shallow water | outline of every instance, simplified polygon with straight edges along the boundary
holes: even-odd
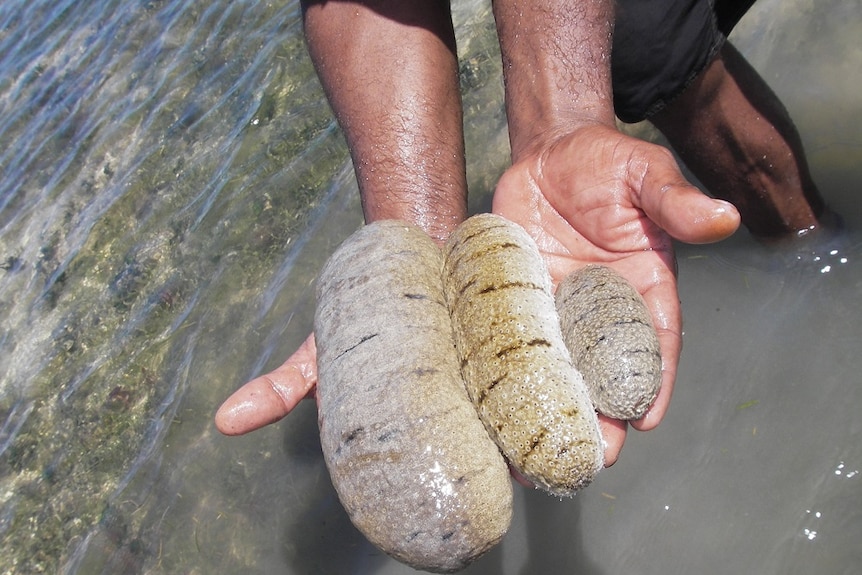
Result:
[[[314,406],[307,401],[289,419],[243,438],[222,438],[211,425],[215,408],[235,387],[261,370],[277,366],[308,333],[313,307],[310,285],[327,255],[361,222],[352,170],[303,48],[296,2],[105,1],[93,3],[18,1],[0,7],[0,306],[0,573],[58,572],[71,573],[412,573],[383,555],[351,527],[331,488],[319,451]],[[742,232],[718,246],[680,246],[680,292],[686,316],[685,347],[672,408],[659,430],[630,436],[620,462],[570,502],[518,489],[513,529],[502,544],[467,573],[855,573],[862,558],[862,360],[859,343],[862,285],[862,213],[855,198],[862,173],[862,53],[856,40],[862,25],[861,2],[761,1],[733,38],[781,96],[799,126],[817,182],[846,225],[838,234],[780,248],[761,247]],[[507,156],[497,57],[487,5],[457,5],[473,209],[482,209]]]

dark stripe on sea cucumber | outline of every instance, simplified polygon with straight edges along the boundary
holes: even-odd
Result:
[[[488,396],[493,389],[500,383],[508,377],[509,373],[507,372],[498,378],[490,382],[490,384],[484,387],[479,389],[478,395],[476,399],[476,402],[480,408]]]
[[[531,444],[525,451],[522,456],[524,460],[525,459],[530,456],[533,451],[540,445],[547,433],[547,429],[543,428],[532,440]]]
[[[512,288],[516,288],[540,291],[544,293],[545,289],[541,286],[531,282],[510,282],[498,286],[494,285],[483,288],[476,292],[475,295],[483,295]],[[473,278],[460,288],[457,295],[450,304],[450,311],[457,316],[457,311],[463,305],[470,303],[471,299],[465,296],[470,287],[476,285],[477,279]]]
[[[394,430],[389,430],[378,436],[377,441],[383,443],[390,441],[392,438],[397,436],[401,431],[396,429]]]
[[[349,432],[343,439],[343,443],[346,444],[351,442],[357,438],[364,431],[364,427],[358,427]]]
[[[551,342],[543,338],[537,338],[526,342],[519,342],[514,345],[508,346],[497,351],[496,355],[499,359],[514,351],[529,347],[531,348],[536,347],[552,347]]]
[[[635,348],[633,349],[628,349],[624,350],[625,355],[629,356],[634,355],[640,354],[644,354],[655,357],[661,357],[660,351],[652,349],[646,348]]]
[[[604,324],[604,327],[611,327],[635,324],[640,324],[652,329],[652,324],[646,320],[636,317],[627,318],[629,317],[616,320],[611,323]],[[587,319],[593,317],[593,310],[583,312],[573,321],[573,325],[578,325]]]
[[[506,250],[513,249],[524,250],[523,246],[512,242],[502,242],[493,244],[489,246],[485,246],[479,249],[470,250],[466,250],[455,259],[452,269],[457,269],[470,262],[484,258],[494,253]]]
[[[616,320],[608,325],[615,326],[619,326],[635,324],[640,324],[651,328],[651,324],[644,320],[636,317],[634,318],[623,318]]]
[[[475,277],[462,286],[459,290],[458,295],[459,300],[469,288],[477,282],[477,277],[476,279]]]
[[[420,300],[429,299],[427,295],[423,294],[413,293],[404,293],[403,296],[408,299],[416,300]]]
[[[530,282],[508,282],[497,286],[499,285],[492,285],[484,288],[477,292],[479,294],[484,294],[492,292],[515,288],[529,289],[533,290],[544,291],[543,287],[537,284]]]
[[[615,300],[627,301],[628,302],[635,301],[635,302],[639,301],[635,294],[625,294],[609,293],[605,291],[601,291],[598,295],[590,295],[590,300],[595,303],[600,302],[609,302]],[[584,286],[572,291],[564,297],[562,299],[563,303],[568,305],[571,301],[588,289],[593,290],[596,286],[592,285],[590,286]]]
[[[350,347],[345,350],[333,359],[336,360],[355,349],[364,343],[378,336],[378,332],[370,335],[364,336],[357,343]]]
[[[486,386],[482,390],[483,396],[487,396],[498,384],[508,377],[509,373],[507,372],[498,378],[493,380]]]
[[[460,246],[468,242],[472,239],[481,235],[485,235],[494,230],[501,229],[506,229],[508,233],[508,226],[504,224],[495,224],[491,225],[488,225],[477,229],[468,235],[466,235],[457,242],[454,246]]]
[[[426,368],[420,367],[411,371],[411,373],[420,377],[437,374],[439,370],[435,368]]]

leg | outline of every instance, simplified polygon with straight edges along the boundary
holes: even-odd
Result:
[[[688,167],[713,194],[734,203],[741,213],[742,220],[754,236],[767,237],[806,233],[819,227],[818,218],[824,213],[824,203],[810,175],[799,136],[788,114],[776,96],[737,50],[726,41],[715,59],[682,94],[650,119],[666,137]]]

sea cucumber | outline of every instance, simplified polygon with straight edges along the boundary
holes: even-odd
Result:
[[[522,227],[496,215],[482,214],[470,218],[455,230],[445,245],[444,281],[446,297],[452,319],[456,345],[468,393],[489,433],[514,468],[534,484],[556,495],[570,495],[589,484],[603,465],[603,447],[596,414],[581,376],[573,365],[562,338],[548,271],[535,243]]]
[[[589,265],[566,277],[557,288],[556,304],[564,339],[574,363],[586,380],[594,406],[602,414],[619,420],[633,420],[642,417],[657,396],[661,383],[661,357],[658,339],[648,310],[640,294],[621,276],[608,266]]]
[[[324,457],[337,493],[355,526],[374,544],[393,557],[420,570],[447,572],[460,570],[495,545],[505,535],[512,517],[512,488],[507,465],[478,418],[466,392],[454,346],[451,321],[443,293],[441,251],[421,229],[402,222],[380,221],[361,228],[334,252],[318,278],[315,323],[319,378],[317,390],[320,434]]]

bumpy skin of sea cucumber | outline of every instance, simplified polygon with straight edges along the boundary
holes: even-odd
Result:
[[[603,465],[603,449],[597,418],[582,378],[573,365],[562,338],[547,268],[532,238],[519,226],[495,215],[482,214],[469,219],[455,230],[445,246],[444,282],[457,348],[468,393],[489,433],[514,468],[538,486],[556,495],[570,495],[589,484]]]
[[[574,363],[586,380],[592,401],[599,412],[615,419],[632,420],[640,418],[656,398],[661,384],[661,357],[658,339],[648,310],[640,294],[623,278],[609,267],[590,265],[569,275],[558,287],[556,296],[557,308],[564,339],[571,353]]]
[[[398,560],[424,571],[457,572],[495,545],[505,535],[512,517],[512,488],[507,465],[478,418],[463,383],[442,285],[442,253],[425,232],[402,222],[385,221],[367,225],[345,241],[327,263],[318,280],[318,306],[315,319],[319,377],[317,390],[321,444],[332,482],[353,523],[375,545]]]

